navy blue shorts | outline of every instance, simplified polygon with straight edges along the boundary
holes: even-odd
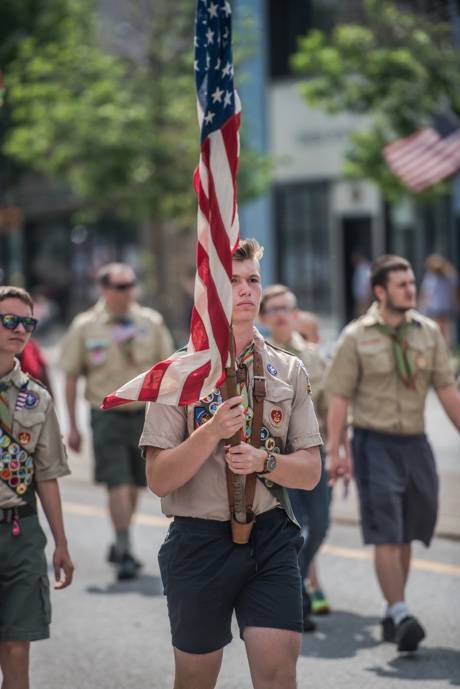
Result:
[[[275,628],[303,632],[302,603],[302,586],[298,563],[298,552],[304,542],[300,531],[288,518],[282,509],[276,508],[257,517],[248,545],[237,545],[231,541],[230,522],[183,517],[176,517],[170,527],[167,537],[159,551],[159,564],[165,593],[167,599],[173,646],[187,653],[208,653],[222,648],[232,640],[231,627],[232,614],[235,610],[241,637],[246,626]]]
[[[354,473],[357,484],[360,501],[362,531],[365,543],[377,545],[390,544],[407,544],[414,540],[419,540],[428,546],[433,535],[437,517],[438,499],[438,479],[432,450],[424,434],[410,436],[386,434],[355,427],[352,443]]]

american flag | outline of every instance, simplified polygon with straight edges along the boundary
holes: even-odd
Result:
[[[439,115],[434,118],[432,126],[421,129],[410,136],[390,143],[384,149],[384,156],[390,168],[409,188],[416,192],[420,192],[460,170],[460,124],[453,116]]]
[[[239,231],[236,196],[236,179],[239,151],[240,102],[234,88],[231,37],[231,6],[227,0],[198,0],[195,27],[195,59],[194,66],[196,82],[198,115],[201,131],[201,155],[194,179],[198,200],[197,242],[196,256],[197,268],[189,340],[186,353],[161,362],[129,382],[104,399],[102,409],[108,409],[130,401],[156,401],[164,404],[179,405],[191,404],[211,393],[214,388],[223,382],[229,355],[229,343],[232,306],[232,254],[239,242]]]

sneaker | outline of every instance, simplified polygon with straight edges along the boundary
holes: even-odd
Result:
[[[403,652],[412,652],[416,650],[420,642],[425,636],[425,631],[416,618],[412,616],[407,616],[396,625],[394,639],[397,645],[398,651]]]
[[[303,631],[307,633],[315,631],[317,627],[316,623],[314,622],[308,613],[305,613],[303,619]]]
[[[313,614],[318,615],[326,615],[330,613],[330,605],[327,599],[324,595],[321,589],[315,589],[310,592],[311,606],[311,610]]]
[[[134,557],[128,553],[125,553],[118,564],[117,578],[119,581],[126,580],[130,580],[136,578],[138,575],[138,568]]]
[[[394,621],[391,616],[385,616],[380,622],[382,630],[382,641],[387,642],[395,642],[395,629],[396,629]]]
[[[120,564],[122,559],[117,550],[115,544],[111,544],[108,551],[107,556],[107,561],[111,564]],[[137,568],[139,569],[143,567],[143,563],[135,557],[131,555],[131,556],[134,561]]]

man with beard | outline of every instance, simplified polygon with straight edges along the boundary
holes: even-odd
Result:
[[[348,325],[342,333],[326,382],[326,389],[330,396],[328,420],[328,447],[330,477],[333,482],[341,476],[349,477],[351,473],[350,461],[339,456],[340,437],[351,405],[353,418],[353,467],[358,489],[364,542],[374,545],[376,575],[386,603],[382,627],[383,640],[395,642],[399,651],[414,651],[425,635],[423,627],[410,612],[404,597],[411,561],[411,542],[418,539],[428,546],[433,535],[437,515],[438,481],[433,454],[424,431],[424,411],[428,389],[433,386],[450,420],[460,430],[460,396],[456,390],[445,343],[437,324],[414,310],[416,303],[416,286],[412,268],[404,258],[383,254],[371,265],[371,287],[376,300],[365,315]]]

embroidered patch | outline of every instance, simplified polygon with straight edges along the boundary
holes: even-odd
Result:
[[[194,415],[194,427],[195,429],[199,427],[211,419],[212,415],[209,410],[205,407],[194,407],[193,413]]]
[[[269,437],[265,442],[264,446],[270,453],[275,447],[275,440],[271,437]]]
[[[270,363],[267,364],[267,369],[270,374],[274,376],[277,376],[278,372],[278,370]]]
[[[20,391],[17,397],[15,407],[15,412],[24,408],[28,393],[26,390],[21,390],[23,391]]]
[[[21,432],[20,434],[19,432],[18,438],[21,444],[23,445],[27,445],[31,439],[31,434],[27,432]]]
[[[26,396],[26,398],[24,403],[25,409],[30,410],[34,409],[38,406],[40,399],[38,393],[32,392],[29,391]]]
[[[274,408],[271,412],[270,416],[272,420],[275,425],[279,425],[282,422],[283,416],[282,410],[278,408]]]

